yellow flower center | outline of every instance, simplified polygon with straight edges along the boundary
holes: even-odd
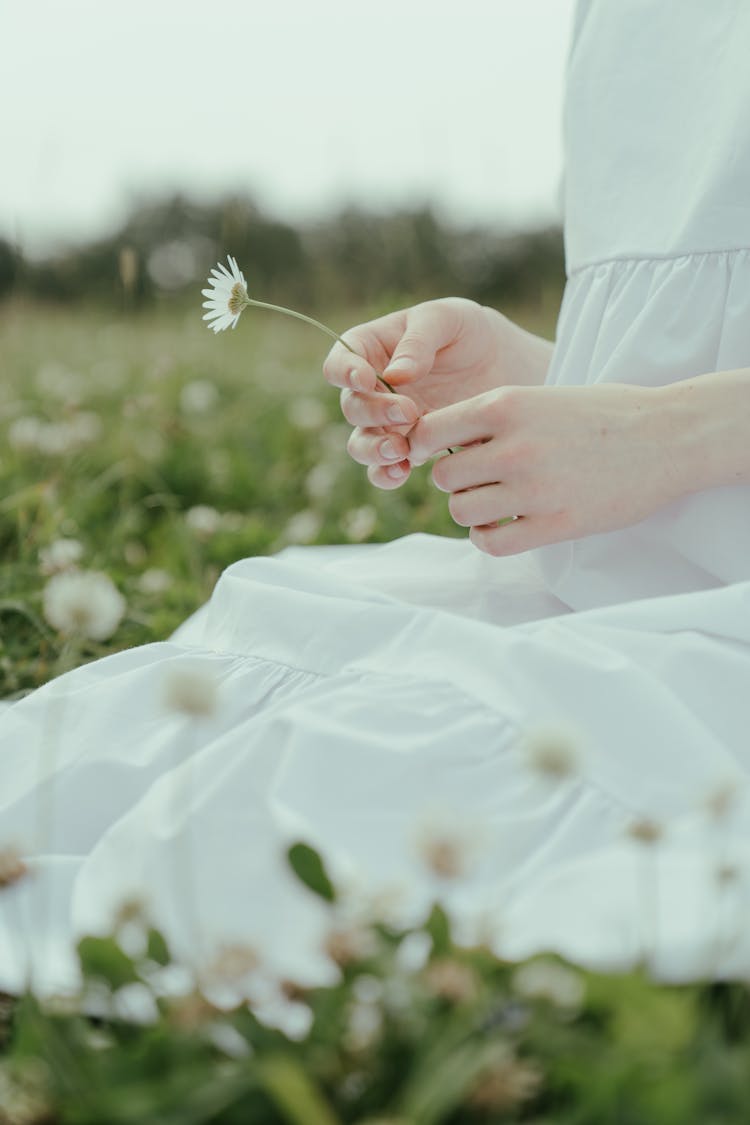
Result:
[[[228,305],[229,310],[232,315],[238,315],[244,308],[248,302],[247,292],[244,286],[240,282],[236,282],[231,289]]]

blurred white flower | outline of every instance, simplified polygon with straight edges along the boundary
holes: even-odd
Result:
[[[547,959],[539,959],[521,965],[514,973],[512,979],[512,987],[517,994],[527,999],[545,999],[562,1008],[578,1010],[583,1002],[585,991],[584,980],[580,974],[554,961]]]
[[[320,441],[322,446],[327,453],[333,456],[339,456],[343,458],[346,450],[347,442],[351,434],[351,427],[345,423],[331,423],[325,427],[320,436]]]
[[[236,532],[241,531],[246,525],[247,521],[247,517],[244,513],[236,511],[227,511],[222,514],[221,521],[221,527],[223,531]]]
[[[143,430],[139,427],[137,437],[137,453],[147,461],[158,461],[164,454],[166,447],[166,443],[161,434],[154,430]]]
[[[234,328],[248,300],[246,281],[234,258],[228,255],[229,271],[221,262],[212,270],[208,282],[210,288],[202,290],[202,295],[208,299],[202,303],[207,310],[202,319],[209,321],[209,326],[216,333],[230,327]]]
[[[68,420],[50,423],[33,416],[25,416],[15,420],[8,429],[8,442],[14,448],[21,451],[36,451],[52,456],[68,453],[78,447],[95,441],[100,435],[102,426],[99,416],[92,412],[80,412]]]
[[[8,429],[7,439],[10,446],[19,451],[37,450],[40,430],[44,423],[38,418],[34,416],[24,416],[15,420]]]
[[[476,998],[479,988],[477,974],[473,968],[451,957],[442,957],[430,962],[426,967],[423,974],[423,980],[429,992],[453,1003],[461,1003]]]
[[[196,505],[188,510],[185,515],[185,521],[189,529],[200,538],[209,538],[219,530],[222,524],[222,515],[214,508],[207,505]]]
[[[201,414],[210,411],[217,403],[219,399],[219,393],[214,383],[205,379],[196,379],[185,384],[182,388],[180,394],[180,409],[187,414]]]
[[[39,555],[40,570],[45,575],[50,576],[57,573],[74,568],[84,554],[84,547],[79,541],[71,538],[60,538],[40,550]]]
[[[37,372],[35,378],[35,384],[38,391],[46,397],[67,403],[77,403],[81,398],[83,380],[80,375],[67,369],[55,361],[51,361],[42,365]]]
[[[311,509],[305,509],[291,516],[284,529],[283,536],[286,542],[294,544],[303,544],[310,543],[319,533],[322,523],[321,515]]]
[[[36,447],[38,451],[46,455],[53,456],[63,455],[71,451],[78,444],[67,422],[55,423],[48,423],[42,422],[39,427]]]
[[[156,568],[150,568],[142,573],[138,581],[138,587],[141,592],[145,594],[157,594],[162,593],[169,589],[173,583],[172,577],[169,573],[162,569]]]
[[[374,955],[376,951],[376,942],[372,931],[368,926],[352,922],[338,922],[331,926],[324,938],[323,945],[323,950],[332,961],[340,967],[345,967]]]
[[[166,672],[162,687],[162,698],[165,706],[170,710],[184,714],[194,718],[209,717],[215,713],[218,702],[218,684],[213,669],[207,662],[189,659],[169,666]]]
[[[0,848],[0,891],[18,882],[27,875],[27,867],[18,849],[13,846],[5,846]]]
[[[377,521],[377,514],[375,508],[370,505],[365,505],[348,511],[344,516],[342,522],[345,534],[351,541],[360,542],[368,538],[375,528]]]
[[[339,474],[338,467],[329,461],[322,461],[309,471],[305,479],[305,489],[310,498],[316,500],[325,500],[332,492]]]
[[[446,810],[441,813],[435,812],[423,820],[416,833],[416,850],[426,868],[441,879],[456,879],[468,874],[476,861],[484,836],[482,829],[476,822],[463,821],[452,812]]]
[[[645,816],[632,820],[625,829],[627,836],[639,845],[649,847],[658,843],[664,835],[664,826],[650,817]]]
[[[380,1036],[383,1024],[383,1015],[379,1005],[356,1001],[349,1007],[348,1024],[344,1033],[343,1041],[347,1049],[354,1052],[367,1051]]]
[[[46,585],[43,594],[43,611],[47,622],[62,633],[80,636],[95,640],[104,640],[112,635],[123,617],[126,607],[126,602],[109,577],[104,573],[92,571],[69,571],[52,576]]]
[[[706,797],[704,801],[704,807],[710,819],[716,822],[726,821],[734,810],[741,797],[741,784],[735,777],[727,777],[726,779],[716,784]]]
[[[88,444],[94,442],[100,437],[102,430],[102,423],[99,415],[91,411],[80,411],[67,424],[73,441],[77,444]]]
[[[561,780],[579,773],[581,753],[579,735],[571,728],[561,723],[540,723],[525,730],[521,743],[521,751],[529,768],[536,773],[550,780]]]
[[[324,405],[320,399],[310,396],[301,396],[292,400],[288,409],[288,414],[291,424],[301,430],[318,430],[327,422],[327,412]]]

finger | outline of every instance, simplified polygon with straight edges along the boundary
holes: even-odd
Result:
[[[323,365],[323,373],[328,382],[338,387],[351,386],[363,390],[373,390],[378,380],[378,376],[387,364],[406,326],[406,310],[399,310],[346,330],[341,337],[345,343],[338,342],[332,347]]]
[[[373,485],[382,489],[391,490],[396,488],[405,482],[410,473],[409,462],[405,460],[388,466],[372,466],[368,468],[367,473],[368,478]]]
[[[443,307],[439,308],[429,301],[407,310],[405,329],[395,348],[384,373],[385,378],[393,385],[424,377],[432,370],[438,350],[450,343],[458,331],[458,321],[452,309]]]
[[[364,428],[385,427],[396,425],[413,425],[419,417],[419,412],[414,402],[407,397],[380,393],[359,393],[346,388],[341,391],[340,400],[342,413],[350,424]]]
[[[403,436],[395,432],[385,433],[374,430],[368,430],[357,427],[353,431],[347,443],[347,451],[352,458],[361,465],[386,466],[406,459],[408,454],[408,442]]]
[[[498,421],[490,417],[487,408],[494,392],[490,392],[429,412],[418,421],[410,436],[410,460],[412,465],[421,465],[432,456],[446,449],[487,440],[492,437]]]
[[[543,516],[520,517],[500,527],[496,525],[472,527],[470,533],[471,542],[482,551],[496,557],[506,556],[571,538],[571,530],[562,516]]]
[[[481,443],[455,451],[453,455],[440,457],[432,466],[432,478],[437,488],[445,492],[458,492],[491,484],[500,484],[497,442],[479,442]]]
[[[519,500],[513,494],[513,490],[502,484],[494,484],[451,494],[448,504],[451,516],[456,523],[465,527],[474,527],[493,524],[500,520],[520,514],[515,510]]]
[[[363,355],[355,354],[338,341],[329,353],[323,365],[323,375],[331,385],[343,388],[350,387],[365,391],[373,392],[380,382],[378,373]]]

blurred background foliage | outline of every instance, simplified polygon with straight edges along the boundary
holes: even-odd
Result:
[[[187,298],[215,261],[230,251],[244,269],[250,288],[267,300],[308,309],[406,299],[410,302],[455,293],[495,306],[508,301],[542,302],[549,291],[559,294],[564,274],[562,232],[556,227],[525,231],[505,231],[478,226],[460,228],[442,221],[429,206],[380,214],[352,206],[324,220],[295,226],[262,213],[250,196],[231,196],[214,203],[201,203],[179,194],[139,203],[121,226],[107,237],[34,260],[6,240],[0,239],[0,299],[15,294],[47,301],[72,302],[84,299],[113,304],[125,300],[134,308]]]
[[[452,293],[492,305],[529,331],[553,339],[564,281],[562,235],[558,229],[515,232],[451,226],[426,207],[380,214],[352,208],[302,228],[263,214],[248,196],[207,204],[179,195],[141,203],[109,237],[35,259],[0,240],[0,350],[5,364],[0,389],[0,427],[5,445],[0,470],[0,698],[17,697],[71,666],[123,648],[162,639],[209,597],[220,572],[238,558],[274,553],[288,545],[388,541],[413,532],[463,536],[448,514],[445,497],[430,485],[428,465],[393,493],[375,489],[345,451],[348,434],[337,395],[322,377],[321,366],[331,341],[308,327],[267,311],[245,316],[236,331],[214,335],[202,321],[201,294],[209,269],[229,252],[237,258],[252,293],[262,300],[313,313],[338,332],[394,309]],[[109,575],[128,603],[124,621],[107,641],[72,646],[44,620],[44,586],[57,569],[97,570]],[[78,553],[64,563],[47,558],[61,549]]]

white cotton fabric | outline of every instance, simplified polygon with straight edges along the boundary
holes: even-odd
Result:
[[[138,894],[179,953],[201,963],[227,941],[257,944],[270,971],[308,981],[329,979],[332,971],[320,949],[329,916],[287,873],[282,849],[299,837],[320,847],[336,877],[366,896],[390,887],[402,917],[419,918],[439,892],[467,940],[481,935],[510,958],[552,948],[588,966],[624,967],[644,957],[656,973],[671,979],[750,972],[750,800],[750,492],[737,486],[698,493],[629,529],[499,561],[480,554],[466,541],[415,535],[381,546],[290,549],[277,558],[241,560],[224,573],[209,603],[168,641],[125,652],[70,673],[0,714],[0,844],[20,844],[35,874],[0,896],[0,988],[67,989],[77,980],[71,942],[83,932],[106,930],[121,899]],[[653,386],[721,369],[750,366],[750,132],[750,6],[738,0],[590,0],[577,9],[564,119],[567,282],[549,380],[556,385],[619,381]],[[475,835],[476,863],[462,880],[443,884],[426,873],[415,842],[430,817]],[[555,785],[533,775],[524,756],[524,733],[542,723],[564,723],[578,738],[582,762],[576,775]],[[167,674],[201,660],[221,684],[216,716],[194,720],[167,712],[161,696]],[[632,840],[627,827],[644,818],[660,826],[663,838],[651,847]]]

